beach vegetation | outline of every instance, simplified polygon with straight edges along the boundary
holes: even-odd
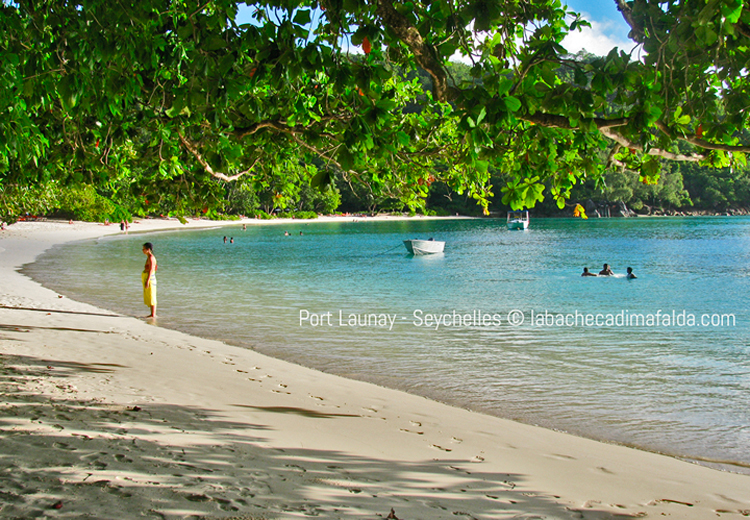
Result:
[[[84,185],[62,186],[55,181],[43,184],[31,186],[5,185],[0,185],[0,220],[11,223],[20,218],[29,218],[34,219],[51,215],[85,221],[95,222],[131,220],[132,215],[127,206],[116,203],[97,192],[92,185]]]
[[[100,195],[91,185],[87,186],[75,186],[63,188],[59,191],[57,207],[58,211],[64,215],[79,220],[97,222],[102,222],[106,220],[115,220],[117,216],[121,216],[120,220],[129,219],[130,215],[127,211],[116,205],[110,200]]]
[[[39,194],[39,207],[46,205],[43,185],[54,182],[83,191],[94,214],[103,214],[106,204],[88,189],[137,215],[190,215],[253,210],[319,211],[333,206],[338,188],[342,208],[349,203],[340,186],[350,186],[360,207],[424,210],[434,185],[488,213],[494,203],[512,207],[568,207],[584,185],[610,189],[613,197],[662,198],[672,205],[688,203],[680,184],[650,189],[630,186],[633,178],[646,187],[663,184],[668,161],[693,165],[681,173],[685,189],[701,187],[700,203],[724,206],[747,190],[735,173],[746,168],[750,95],[746,66],[750,59],[750,13],[739,0],[718,2],[614,0],[631,30],[632,48],[613,48],[606,56],[572,55],[562,46],[564,38],[590,24],[556,0],[487,2],[483,0],[425,2],[312,0],[262,1],[210,0],[199,5],[181,0],[143,0],[125,5],[89,0],[24,0],[0,3],[0,185],[24,200]],[[730,169],[700,182],[691,173],[699,168]],[[6,221],[18,216],[19,203],[1,203]],[[303,193],[308,187],[329,192],[327,203]]]
[[[0,183],[0,221],[11,223],[15,222],[19,217],[28,216],[46,215],[57,209],[59,190],[54,184],[42,184],[28,185],[6,184]]]

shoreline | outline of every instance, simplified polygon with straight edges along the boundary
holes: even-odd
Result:
[[[586,439],[469,411],[386,388],[326,374],[226,344],[160,328],[61,297],[16,271],[53,244],[120,233],[116,225],[31,222],[15,224],[0,234],[0,334],[4,421],[2,458],[9,462],[9,484],[0,484],[2,516],[27,517],[61,503],[60,514],[126,518],[173,518],[251,515],[256,518],[287,518],[319,515],[328,518],[385,518],[393,507],[397,518],[510,518],[526,515],[560,518],[600,518],[673,515],[682,518],[714,518],[719,514],[749,514],[748,476],[715,470],[666,456]],[[174,221],[142,220],[143,231],[249,224],[279,224],[302,221],[226,221],[184,226]]]

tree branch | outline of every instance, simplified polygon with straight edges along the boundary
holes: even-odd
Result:
[[[714,150],[732,152],[750,153],[750,146],[744,145],[730,145],[719,143],[714,143],[692,136],[681,136],[675,137],[666,125],[660,121],[656,123],[658,129],[674,140],[682,140],[704,150]],[[625,147],[643,151],[643,146],[630,140],[611,129],[628,124],[628,118],[607,119],[601,118],[583,119],[583,121],[592,121],[603,135]],[[570,123],[567,117],[544,113],[522,115],[521,119],[548,128],[576,129]],[[659,149],[653,148],[648,150],[647,155],[659,156],[670,160],[696,162],[705,159],[705,154],[679,154]]]
[[[224,181],[229,182],[236,180],[248,173],[255,167],[259,159],[257,158],[250,167],[246,170],[233,175],[229,176],[221,172],[216,172],[201,155],[194,143],[190,142],[183,134],[182,132],[178,130],[178,135],[183,146],[192,154],[205,170],[209,174],[214,177]]]
[[[425,42],[416,27],[412,25],[406,17],[401,14],[394,8],[392,0],[377,0],[376,14],[381,18],[384,26],[392,30],[400,40],[410,49],[419,65],[433,77],[433,95],[436,101],[448,101],[448,93],[447,74],[441,62],[437,58],[433,46]]]
[[[291,135],[301,133],[301,131],[279,122],[275,120],[265,120],[253,124],[248,127],[241,128],[234,132],[234,135],[240,140],[252,135],[263,129],[269,128],[278,132],[286,133]],[[334,138],[331,134],[324,132],[318,132],[317,135],[324,137]],[[324,118],[320,120],[329,120],[338,119],[343,121],[347,120],[345,118],[328,117]]]
[[[632,8],[628,4],[626,0],[615,0],[616,6],[631,29],[629,36],[630,38],[639,43],[643,43],[645,37],[645,33],[644,29],[635,19],[632,12]]]
[[[538,112],[534,114],[525,114],[519,118],[544,127],[550,128],[575,129],[567,117],[546,113]],[[626,118],[608,119],[601,118],[592,118],[588,119],[582,119],[582,121],[593,121],[599,130],[626,125],[630,121]]]
[[[714,150],[732,152],[750,153],[750,146],[742,145],[730,145],[719,143],[713,143],[694,136],[677,137],[697,147],[709,150]],[[675,139],[669,128],[663,122],[659,121],[655,124],[659,129],[671,138]]]
[[[605,136],[623,146],[643,152],[651,156],[657,156],[676,161],[689,162],[697,162],[702,160],[706,157],[704,155],[696,154],[687,155],[681,154],[677,154],[668,151],[655,148],[652,148],[647,151],[644,151],[643,146],[638,143],[633,142],[609,128],[601,128],[600,132]]]

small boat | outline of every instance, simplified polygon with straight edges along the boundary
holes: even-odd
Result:
[[[508,230],[524,230],[528,228],[529,222],[529,214],[527,210],[521,211],[509,211],[507,215],[507,226]]]
[[[440,253],[444,251],[445,241],[435,241],[432,237],[428,240],[420,240],[416,239],[410,240],[404,240],[403,242],[408,252],[414,255],[422,255]]]

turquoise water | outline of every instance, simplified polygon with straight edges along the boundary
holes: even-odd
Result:
[[[139,246],[146,240],[153,242],[159,263],[159,325],[211,337],[325,371],[401,389],[474,410],[583,435],[693,459],[732,463],[724,468],[747,472],[750,465],[750,330],[747,295],[750,288],[750,218],[616,219],[601,220],[539,219],[526,231],[509,232],[500,220],[374,221],[253,226],[111,238],[57,247],[26,269],[32,276],[62,293],[122,313],[145,316],[139,277],[145,260]],[[406,255],[402,239],[431,237],[446,241],[445,254],[421,257]],[[581,278],[582,266],[598,272],[606,261],[618,276],[606,278]],[[625,267],[632,266],[639,279],[625,280]],[[234,236],[235,244],[223,243],[224,236]]]

